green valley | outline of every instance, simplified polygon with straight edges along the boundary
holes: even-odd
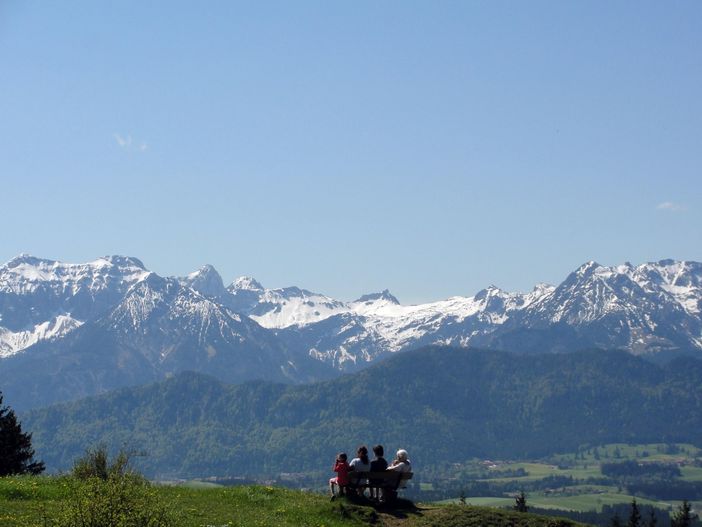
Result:
[[[654,506],[659,517],[667,522],[668,514],[681,505],[683,500],[690,500],[694,511],[702,511],[702,450],[691,444],[630,444],[617,443],[581,448],[577,452],[550,456],[538,462],[475,460],[446,467],[445,473],[424,489],[423,496],[434,493],[437,497],[453,491],[455,497],[441,501],[445,503],[457,503],[461,501],[475,505],[499,507],[511,507],[514,503],[514,494],[518,491],[526,490],[530,509],[541,511],[556,510],[559,515],[569,511],[570,516],[593,524],[607,525],[615,512],[624,517],[633,498],[647,511]]]

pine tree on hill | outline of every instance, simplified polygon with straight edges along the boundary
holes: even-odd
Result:
[[[526,498],[524,491],[521,491],[519,495],[516,496],[515,501],[514,509],[519,512],[528,512],[528,508]]]
[[[671,527],[690,527],[693,525],[693,521],[697,519],[696,515],[691,513],[691,507],[690,503],[685,499],[682,504],[681,504],[671,520]]]
[[[647,527],[656,527],[657,525],[657,521],[655,513],[655,509],[651,506],[649,518],[647,525]]]
[[[631,504],[631,510],[628,522],[627,527],[641,527],[641,519],[642,519],[635,497]]]
[[[3,406],[3,397],[0,391],[0,476],[19,474],[30,474],[35,475],[44,471],[45,467],[43,462],[34,461],[34,451],[31,445],[31,433],[23,433],[14,411],[7,406]]]

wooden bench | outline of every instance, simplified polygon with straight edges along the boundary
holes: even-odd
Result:
[[[413,473],[409,472],[389,471],[368,472],[352,471],[349,474],[349,488],[354,489],[361,489],[361,493],[366,488],[370,489],[371,499],[379,500],[382,495],[388,501],[392,501],[397,495],[397,489],[405,482],[413,478]]]

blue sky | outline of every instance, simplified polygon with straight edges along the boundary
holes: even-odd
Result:
[[[491,283],[509,290],[528,290],[537,282],[557,282],[590,258],[604,264],[637,263],[665,258],[702,260],[702,2],[406,2],[41,2],[4,0],[0,5],[0,261],[24,252],[65,261],[86,261],[105,254],[132,254],[161,275],[181,275],[211,262],[228,282],[238,275],[251,274],[269,288],[294,284],[345,299],[388,287],[405,303],[472,294]]]

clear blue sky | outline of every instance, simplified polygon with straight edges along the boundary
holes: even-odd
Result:
[[[23,252],[78,263],[106,254],[134,255],[161,275],[180,275],[211,262],[228,281],[248,273],[270,288],[294,284],[345,299],[388,287],[405,303],[472,294],[491,283],[509,290],[528,290],[537,282],[558,282],[586,259],[608,264],[669,258],[702,260],[702,2],[587,1],[571,2],[428,1],[268,2],[4,1],[0,2],[0,262]]]

